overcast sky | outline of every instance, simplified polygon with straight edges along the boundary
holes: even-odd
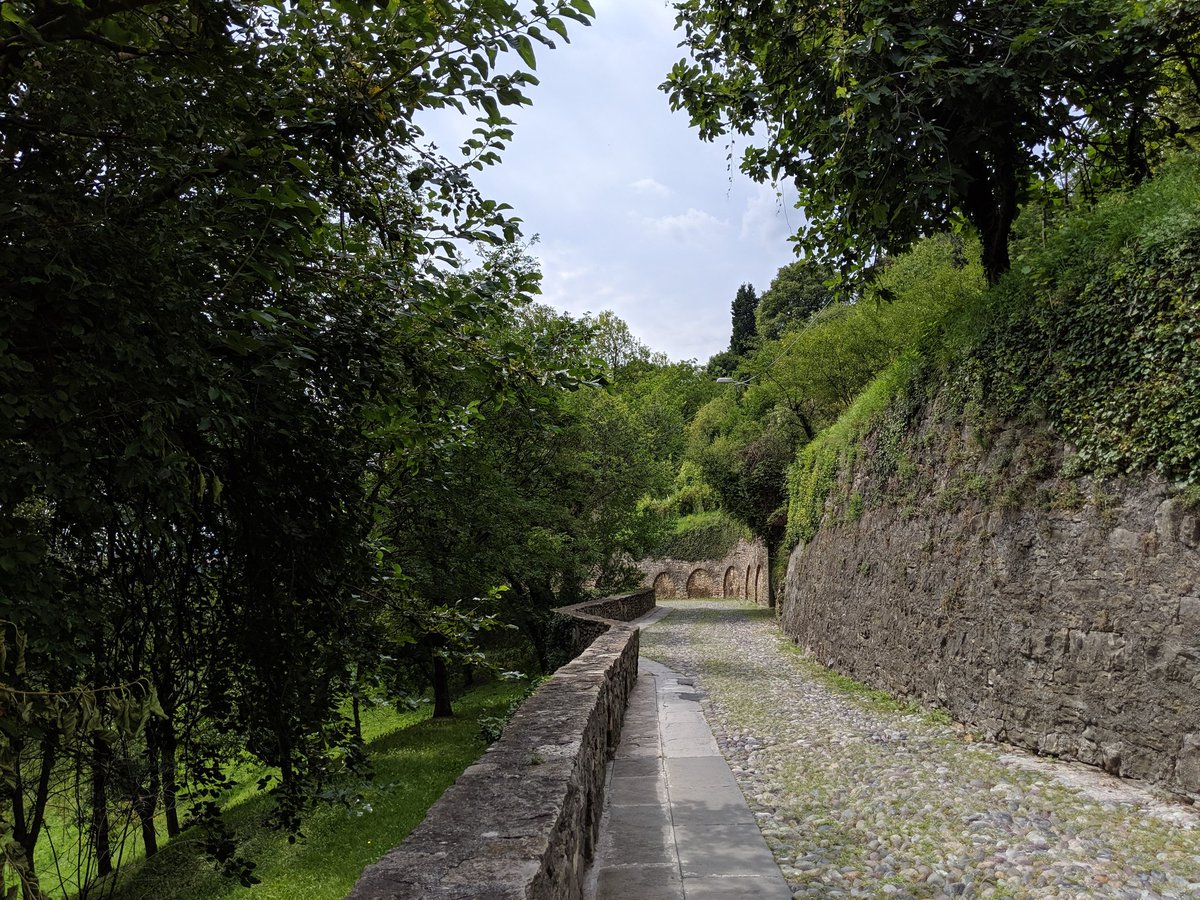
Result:
[[[526,235],[541,238],[532,251],[543,263],[543,300],[573,314],[613,309],[647,345],[675,359],[705,359],[728,346],[731,328],[730,306],[739,284],[749,281],[762,293],[779,267],[794,258],[788,239],[799,219],[790,190],[780,201],[771,187],[754,184],[734,169],[731,180],[725,143],[703,144],[683,113],[670,113],[667,96],[658,89],[674,62],[683,56],[673,29],[674,14],[663,0],[592,0],[598,16],[590,28],[570,22],[571,42],[552,50],[538,48],[538,85],[529,92],[534,105],[506,113],[516,121],[515,136],[499,165],[475,178],[485,195],[512,205]]]

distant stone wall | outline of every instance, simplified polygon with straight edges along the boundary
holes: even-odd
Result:
[[[768,571],[766,547],[759,539],[752,542],[739,540],[730,554],[719,560],[693,561],[649,558],[638,562],[637,566],[644,574],[646,583],[653,588],[657,598],[716,597],[735,597],[766,605],[768,601],[767,581]]]
[[[582,622],[579,639],[587,645],[576,659],[561,668],[523,704],[498,741],[444,793],[409,837],[364,873],[346,900],[576,900],[581,897],[584,871],[593,854],[602,808],[607,762],[618,743],[624,712],[637,678],[639,631],[622,623],[654,608],[653,591],[641,591],[557,610]]]
[[[1055,475],[1057,448],[1015,429],[984,437],[938,423],[927,408],[904,447],[912,465],[905,485],[870,473],[877,454],[869,438],[857,470],[838,487],[842,498],[857,497],[856,504],[827,503],[824,524],[810,544],[792,551],[781,604],[781,626],[825,664],[886,691],[922,698],[996,738],[1049,754],[1078,759],[1121,775],[1149,779],[1183,795],[1200,798],[1200,521],[1160,482],[1148,480],[1071,480]]]

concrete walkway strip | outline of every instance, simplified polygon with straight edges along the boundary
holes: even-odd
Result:
[[[706,900],[710,898],[760,900],[791,900],[791,893],[706,722],[694,682],[644,657],[639,665],[639,679],[625,716],[621,742],[611,767],[597,853],[585,886],[586,900]],[[635,624],[646,625],[666,612],[658,610]]]

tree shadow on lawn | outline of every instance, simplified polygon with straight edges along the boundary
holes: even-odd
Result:
[[[454,720],[423,719],[383,733],[367,744],[368,756],[375,770],[368,780],[344,775],[326,789],[323,801],[304,818],[300,837],[290,844],[287,835],[264,824],[274,805],[269,794],[256,794],[226,810],[225,819],[233,830],[238,854],[256,863],[254,874],[263,881],[249,890],[221,875],[204,854],[202,838],[196,829],[188,829],[153,858],[124,868],[113,900],[212,900],[252,896],[256,900],[333,900],[344,897],[363,869],[399,843],[419,824],[432,804],[488,746],[480,735],[480,718],[502,715],[509,703],[525,689],[523,684],[497,683],[479,689],[457,700]]]

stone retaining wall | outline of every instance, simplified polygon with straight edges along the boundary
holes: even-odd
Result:
[[[651,558],[638,561],[637,566],[645,574],[645,582],[654,587],[657,598],[690,597],[737,597],[766,605],[768,601],[767,581],[768,569],[766,549],[761,540],[750,542],[740,539],[732,550],[724,559],[696,561]]]
[[[523,704],[498,741],[446,791],[408,838],[364,873],[346,900],[577,900],[581,895],[583,873],[593,854],[601,814],[607,762],[619,739],[624,712],[637,678],[639,631],[623,622],[654,608],[653,590],[642,591],[557,610],[581,622],[580,641],[588,644],[576,659],[562,667]]]
[[[871,473],[880,452],[869,438],[855,473],[842,479],[814,541],[791,554],[781,606],[781,627],[828,666],[892,693],[919,697],[993,737],[1051,755],[1075,758],[1117,774],[1153,780],[1182,795],[1200,798],[1200,521],[1160,481],[1070,479],[1054,473],[1063,449],[1016,429],[988,436],[940,424],[927,408],[903,447],[911,464],[907,483]]]

